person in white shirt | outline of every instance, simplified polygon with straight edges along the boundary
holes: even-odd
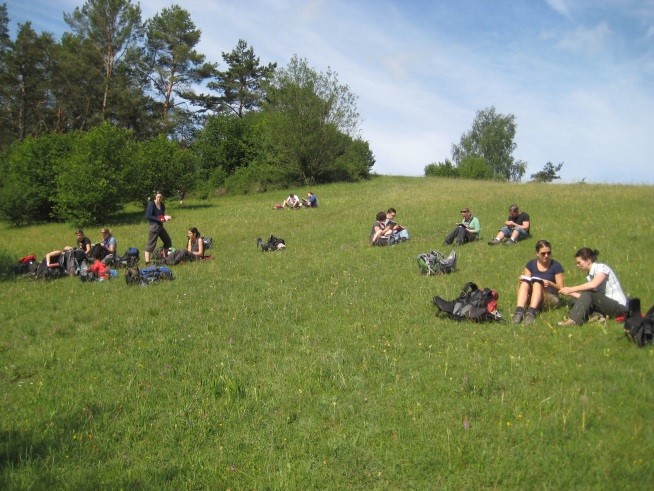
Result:
[[[575,302],[568,315],[568,319],[557,324],[561,326],[574,326],[583,324],[593,312],[597,312],[608,317],[615,317],[626,313],[628,301],[617,277],[611,268],[605,264],[596,262],[599,251],[585,247],[578,250],[575,255],[577,267],[584,271],[588,272],[587,282],[580,285],[569,287],[564,287],[559,290],[559,295],[566,295],[574,298]]]

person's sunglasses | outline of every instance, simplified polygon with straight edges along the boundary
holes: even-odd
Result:
[[[544,252],[539,252],[539,255],[544,257],[545,256],[551,256],[552,252],[550,251],[542,251]]]

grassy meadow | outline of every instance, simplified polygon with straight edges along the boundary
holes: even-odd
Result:
[[[648,489],[654,480],[654,349],[631,346],[615,321],[559,329],[565,308],[542,314],[532,326],[511,324],[517,281],[538,239],[549,239],[571,285],[584,282],[584,275],[574,267],[574,252],[584,245],[600,250],[600,259],[614,268],[628,296],[640,296],[647,308],[653,303],[654,186],[521,184],[400,177],[378,177],[363,183],[316,186],[319,209],[274,211],[272,205],[283,200],[285,192],[186,201],[182,208],[171,197],[166,210],[175,218],[166,225],[176,247],[183,246],[187,229],[194,226],[214,240],[213,259],[174,267],[176,279],[142,288],[126,286],[123,278],[89,285],[71,277],[48,282],[0,277],[0,489],[460,489],[464,488],[578,489]],[[508,321],[498,324],[459,323],[434,316],[433,295],[454,298],[467,281],[498,289],[500,310]],[[0,256],[5,264],[33,251],[40,259],[49,251],[74,242],[74,227],[63,223],[14,228],[0,222]],[[458,272],[447,276],[420,276],[415,256],[434,249],[449,253],[441,244],[466,205],[480,218],[483,240],[459,248]],[[412,236],[408,242],[387,248],[368,247],[367,238],[376,212],[393,205]],[[511,247],[487,245],[515,202],[532,216],[533,238]],[[143,250],[148,232],[142,210],[133,208],[110,223],[121,253],[130,245]],[[272,234],[286,239],[286,251],[262,254],[254,239]],[[93,242],[100,240],[99,226],[85,230]]]

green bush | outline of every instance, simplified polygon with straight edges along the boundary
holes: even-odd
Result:
[[[285,175],[282,169],[275,165],[267,163],[255,163],[245,167],[239,168],[225,180],[225,187],[227,191],[233,194],[248,194],[268,191],[285,187],[287,183]]]
[[[459,177],[459,169],[455,166],[452,163],[449,159],[445,159],[445,161],[440,163],[433,163],[426,166],[424,170],[425,176],[438,177],[446,177],[455,178]]]
[[[147,203],[147,198],[157,191],[163,192],[165,196],[172,196],[183,184],[188,190],[193,181],[193,174],[199,161],[197,154],[190,150],[182,147],[177,142],[169,140],[164,135],[145,142],[133,142],[130,146],[130,156],[132,163],[128,168],[129,176],[126,180],[132,200],[143,204]]]
[[[471,179],[488,180],[493,179],[493,170],[484,157],[473,156],[464,157],[458,167],[459,174],[461,178]]]
[[[71,155],[58,161],[55,165],[57,186],[56,209],[59,216],[69,222],[79,225],[99,222],[116,213],[130,200],[124,184],[130,163],[129,146],[131,134],[128,130],[121,129],[108,124],[103,124],[86,133],[80,134],[73,144]]]
[[[0,215],[15,225],[20,225],[57,219],[53,211],[57,190],[55,179],[54,162],[70,154],[74,134],[58,135],[43,135],[41,138],[29,137],[20,142],[16,142],[3,153],[0,162],[0,171],[4,178],[0,191]]]

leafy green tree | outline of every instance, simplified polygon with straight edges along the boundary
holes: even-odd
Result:
[[[454,166],[449,159],[445,159],[445,161],[443,162],[429,164],[424,168],[425,176],[440,177],[447,177],[454,178],[459,177],[459,171],[458,167]]]
[[[264,96],[263,84],[270,80],[276,68],[277,63],[270,63],[265,66],[261,66],[259,57],[255,56],[253,48],[248,46],[246,41],[239,39],[236,48],[229,53],[223,52],[222,57],[228,68],[224,71],[217,71],[215,77],[216,81],[212,81],[207,84],[207,88],[220,92],[222,96],[204,96],[204,106],[216,112],[232,112],[241,118],[246,111],[256,109],[260,106]]]
[[[130,147],[132,136],[130,132],[107,123],[103,123],[87,132],[78,134],[72,145],[70,156],[56,162],[55,170],[57,191],[56,206],[57,214],[66,221],[79,225],[101,222],[117,212],[131,199],[130,194],[126,185],[134,175]]]
[[[131,197],[130,201],[138,202],[145,205],[148,197],[158,190],[169,196],[176,192],[182,185],[189,188],[193,182],[194,172],[198,164],[198,157],[192,150],[182,147],[178,142],[171,140],[164,135],[159,135],[158,137],[142,142],[132,142],[128,150],[129,157],[131,161],[125,181],[126,194]]]
[[[55,42],[49,32],[39,35],[32,29],[30,21],[19,26],[16,40],[8,45],[2,57],[4,69],[0,74],[0,91],[3,104],[3,119],[13,125],[15,129],[14,137],[21,140],[29,134],[38,134],[46,128],[49,120],[49,109],[51,105],[49,90],[52,73],[52,53]]]
[[[195,46],[200,42],[201,32],[192,21],[188,12],[176,4],[165,8],[146,23],[146,47],[151,69],[151,81],[155,92],[161,102],[161,121],[165,131],[170,131],[177,124],[175,112],[179,115],[178,120],[188,119],[189,115],[180,106],[193,94],[193,86],[202,82],[214,73],[215,67],[212,63],[205,63],[205,56],[195,50]],[[180,97],[180,101],[175,100],[175,96]]]
[[[107,119],[110,103],[109,99],[118,66],[121,60],[143,37],[140,6],[131,4],[131,0],[87,0],[81,8],[77,7],[71,14],[64,14],[64,20],[81,39],[89,41],[97,51],[103,65],[103,92],[101,108],[103,120]]]
[[[542,170],[538,172],[531,175],[531,180],[534,182],[548,183],[561,178],[557,174],[563,166],[563,162],[558,163],[560,164],[555,165],[548,161]]]
[[[264,107],[264,144],[267,149],[282,166],[289,182],[326,182],[329,178],[331,168],[339,157],[345,154],[352,141],[350,136],[358,132],[358,114],[355,103],[356,99],[347,86],[339,85],[335,72],[319,73],[311,68],[305,60],[294,56],[287,67],[277,71],[267,89],[267,97]]]
[[[507,115],[498,114],[493,106],[486,109],[478,111],[471,129],[462,135],[458,145],[453,144],[452,149],[453,160],[460,166],[465,159],[471,157],[482,157],[491,168],[493,178],[515,181],[520,181],[526,169],[526,163],[522,161],[516,161],[512,154],[516,147],[514,140],[516,129],[515,116],[511,114]],[[475,163],[474,168],[481,168]]]

